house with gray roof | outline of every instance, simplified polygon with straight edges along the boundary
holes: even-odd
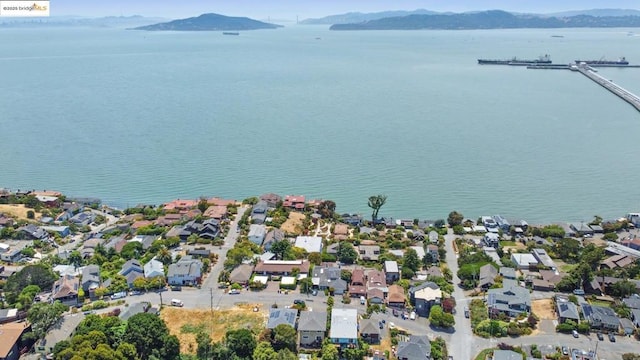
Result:
[[[412,335],[409,337],[409,341],[402,341],[398,343],[397,352],[397,356],[398,360],[427,360],[431,359],[431,345],[429,340],[427,336],[422,336]]]
[[[509,279],[516,280],[516,270],[512,268],[506,267],[501,267],[499,271],[500,276],[501,276],[506,279]]]
[[[298,323],[299,342],[301,346],[312,347],[321,347],[323,341],[326,335],[327,313],[324,311],[301,311]]]
[[[94,290],[99,287],[101,282],[100,275],[100,270],[98,265],[92,265],[94,264],[85,266],[82,270],[82,288],[87,295],[90,291]]]
[[[316,266],[313,270],[312,275],[312,281],[313,287],[319,290],[323,291],[333,287],[334,291],[334,294],[340,295],[344,294],[347,290],[348,286],[347,282],[341,278],[341,269],[337,267],[320,266]]]
[[[29,224],[17,230],[24,232],[27,235],[29,239],[36,240],[44,240],[49,238],[49,234],[43,229],[33,224]]]
[[[620,324],[619,319],[615,313],[611,308],[597,305],[593,305],[585,303],[580,304],[584,319],[588,321],[592,329],[599,329],[617,332]]]
[[[636,327],[640,327],[640,309],[631,309],[631,318],[633,322]]]
[[[265,238],[263,244],[265,250],[268,251],[270,250],[273,243],[285,239],[285,232],[280,229],[276,228],[271,230],[265,235]]]
[[[48,354],[53,353],[53,350],[56,344],[63,340],[67,340],[72,337],[81,321],[86,317],[82,312],[78,312],[78,313],[62,316],[41,341],[36,344],[36,351],[42,354]]]
[[[577,305],[569,301],[568,297],[563,295],[556,295],[556,312],[558,316],[560,323],[564,323],[568,320],[573,320],[576,324],[579,323],[580,319],[579,313]]]
[[[437,244],[439,240],[439,235],[436,231],[432,230],[428,233],[429,241],[432,244]]]
[[[250,280],[253,273],[253,265],[249,264],[241,264],[233,269],[230,274],[229,279],[230,283],[237,283],[243,285],[248,284]]]
[[[380,344],[381,331],[380,327],[377,321],[373,319],[361,319],[359,329],[360,335],[364,341],[370,344]]]
[[[194,259],[190,256],[185,256],[177,262],[169,265],[167,275],[167,282],[171,285],[195,285],[200,283],[203,274],[201,273],[203,264],[200,260]]]
[[[263,224],[265,221],[267,215],[268,205],[266,201],[262,200],[261,200],[253,206],[251,213],[251,219],[254,224]]]
[[[298,309],[271,308],[267,322],[267,328],[272,329],[281,324],[285,324],[289,325],[295,329],[296,327],[296,321],[298,313]]]
[[[248,236],[249,241],[250,241],[258,245],[262,245],[266,235],[266,228],[264,225],[252,224],[249,231]]]
[[[624,304],[628,307],[632,309],[640,309],[640,295],[636,294],[634,294],[622,300]]]
[[[492,360],[522,360],[522,354],[516,352],[511,350],[494,350],[492,358]]]
[[[339,344],[341,347],[353,344],[357,344],[358,336],[358,316],[357,309],[351,309],[333,308],[331,315],[330,339],[333,344]]]
[[[150,309],[151,305],[149,302],[138,302],[130,305],[126,307],[124,311],[119,315],[119,318],[124,321],[128,320],[131,317],[137,314],[144,313],[145,313]]]
[[[144,277],[144,270],[140,262],[136,259],[131,259],[124,263],[121,270],[119,274],[125,277],[127,281],[128,287],[133,287],[133,282],[138,278]]]
[[[490,311],[496,313],[502,313],[508,316],[515,317],[522,313],[529,313],[531,309],[531,297],[528,289],[518,286],[516,281],[504,279],[502,288],[490,289],[487,292],[487,306]]]
[[[488,289],[495,283],[495,279],[498,275],[498,270],[491,264],[484,264],[479,270],[479,274],[478,287],[482,289]]]
[[[371,261],[378,261],[378,260],[380,253],[380,247],[377,245],[359,245],[358,247],[358,251],[359,255],[362,260]]]

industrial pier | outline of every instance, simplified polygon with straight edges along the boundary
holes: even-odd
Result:
[[[593,67],[585,63],[576,63],[563,65],[558,64],[548,65],[533,65],[527,66],[527,69],[569,70],[578,72],[600,85],[631,105],[637,110],[640,111],[640,97],[607,79],[598,74],[593,68]],[[636,65],[629,65],[627,66],[618,66],[621,67],[640,67]]]

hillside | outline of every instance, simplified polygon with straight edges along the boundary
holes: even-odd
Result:
[[[358,23],[346,24],[335,24],[330,27],[331,30],[406,30],[439,29],[451,30],[492,29],[538,28],[617,27],[640,27],[640,16],[631,16],[617,17],[613,16],[599,17],[580,15],[568,17],[552,17],[536,15],[516,15],[500,10],[487,11],[472,13],[425,15],[412,15],[400,17],[392,17]]]
[[[321,18],[316,18],[306,19],[300,22],[300,24],[309,25],[331,25],[336,24],[357,23],[391,17],[399,17],[418,14],[423,15],[430,15],[439,14],[436,12],[422,9],[418,9],[413,11],[388,11],[372,13],[367,13],[353,12],[342,14],[328,16]]]
[[[230,31],[268,29],[275,29],[283,26],[259,21],[244,17],[230,17],[213,13],[203,14],[197,17],[175,20],[167,22],[133,28],[133,30],[160,31]]]

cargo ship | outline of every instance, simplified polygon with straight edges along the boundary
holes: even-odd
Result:
[[[615,61],[611,61],[602,59],[598,60],[575,60],[576,64],[584,63],[588,65],[595,66],[625,66],[629,65],[629,63],[624,56]]]
[[[239,35],[239,32],[224,32],[221,34],[226,35],[235,35],[235,36]]]
[[[478,59],[478,64],[485,65],[500,65],[523,66],[545,64],[551,64],[552,61],[549,55],[545,55],[540,57],[537,59],[519,59],[515,57],[511,59],[498,60],[488,59]]]

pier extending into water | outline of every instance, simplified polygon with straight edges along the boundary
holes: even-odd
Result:
[[[619,97],[631,105],[639,111],[640,111],[640,97],[639,97],[631,92],[596,73],[592,68],[585,64],[579,64],[571,67],[572,71],[575,66],[575,70],[592,80]]]
[[[637,110],[640,111],[640,97],[598,74],[593,68],[593,67],[585,63],[580,63],[578,64],[568,64],[564,65],[560,64],[546,65],[533,65],[527,66],[527,69],[537,69],[560,70],[570,70],[578,72],[600,85],[631,105]],[[620,68],[629,67],[640,67],[637,65],[630,65],[626,66],[615,66]]]

